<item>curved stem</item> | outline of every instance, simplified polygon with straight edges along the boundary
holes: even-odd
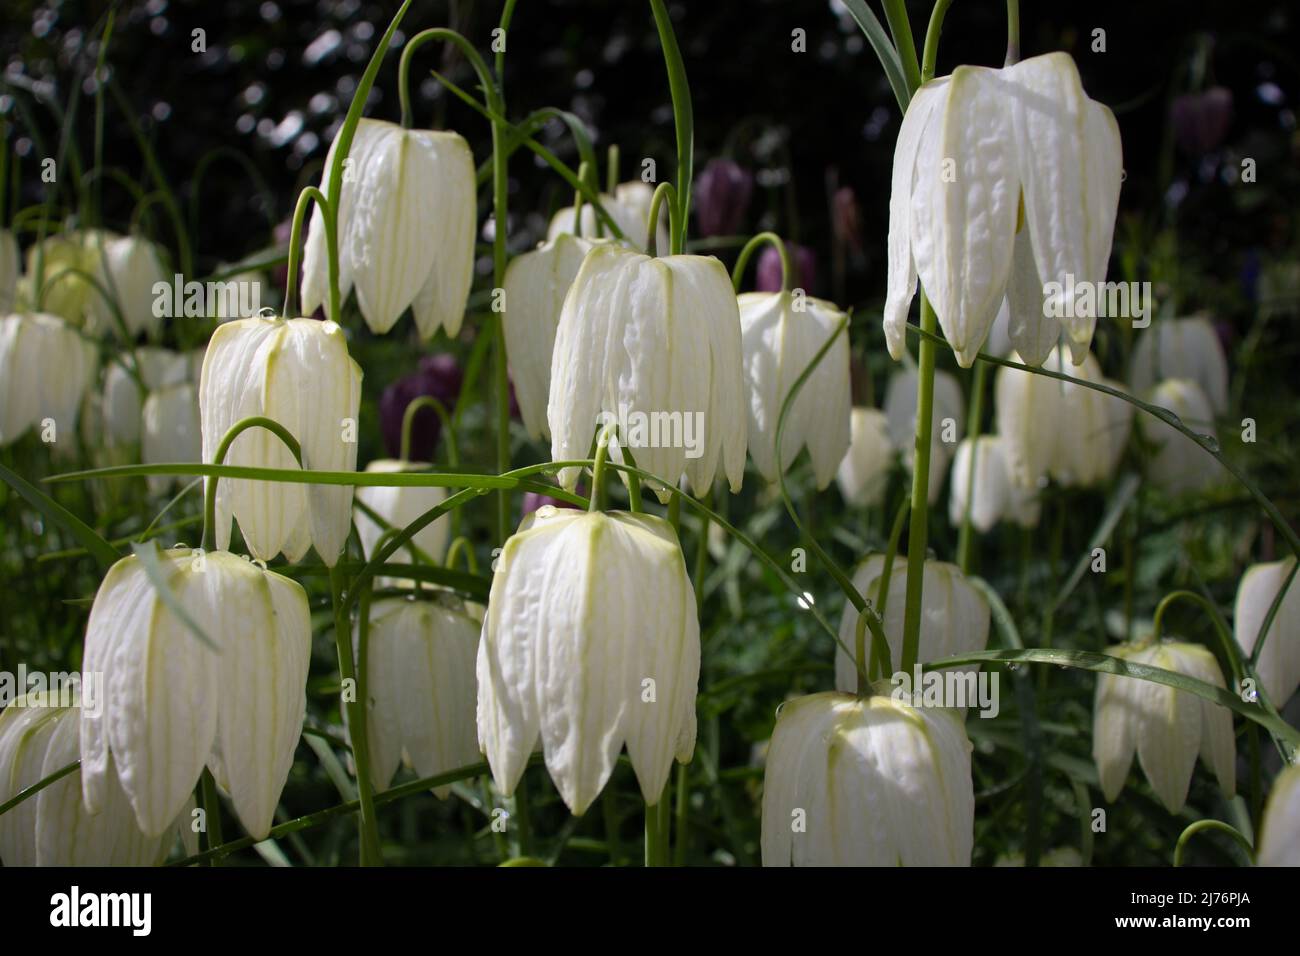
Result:
[[[445,568],[454,569],[456,559],[463,551],[468,569],[471,574],[478,574],[478,563],[470,540],[462,535],[455,538],[449,547],[445,562]]]
[[[922,62],[921,79],[923,84],[935,78],[938,47],[943,22],[952,0],[936,0],[927,29]]]
[[[1246,675],[1241,667],[1239,649],[1235,649],[1233,636],[1226,632],[1212,603],[1202,595],[1189,590],[1176,590],[1165,595],[1156,607],[1150,639],[1151,644],[1160,640],[1163,632],[1163,620],[1167,608],[1176,601],[1183,600],[1195,604],[1207,612],[1214,626],[1215,632],[1223,646],[1224,653],[1230,664],[1238,689]]]
[[[213,463],[219,465],[224,463],[224,458],[235,439],[246,430],[253,427],[265,428],[277,436],[289,448],[301,468],[302,456],[300,445],[294,436],[283,426],[272,419],[262,416],[251,416],[234,424],[224,435],[215,452]],[[215,512],[218,477],[214,475],[208,479],[204,496],[204,517],[202,547],[204,551],[213,550],[216,529]]]
[[[673,222],[671,254],[680,254],[684,251],[692,185],[693,165],[693,109],[687,78],[669,14],[663,0],[649,0],[660,41],[668,76],[674,116],[677,157],[676,179],[677,215]]]
[[[670,235],[676,235],[679,225],[680,214],[677,207],[677,193],[672,183],[665,181],[657,186],[652,196],[648,211],[647,228],[646,253],[652,257],[660,254],[657,248],[657,230],[660,207],[666,194],[668,196],[669,210]],[[674,244],[672,248],[673,255],[679,252]]]
[[[923,578],[927,544],[929,471],[933,421],[933,392],[935,368],[935,343],[924,337],[918,347],[917,406],[908,544],[908,566],[900,669],[909,675],[917,661],[923,592]],[[938,321],[926,295],[922,291],[920,307],[921,329],[933,332]],[[927,56],[931,45],[927,36]]]
[[[1225,822],[1213,819],[1204,819],[1196,822],[1187,827],[1178,838],[1173,857],[1173,864],[1175,868],[1182,866],[1186,848],[1192,837],[1199,833],[1212,830],[1229,834],[1240,845],[1253,866],[1255,862],[1254,848],[1248,839],[1235,828]]]
[[[337,257],[338,249],[335,235],[336,219],[328,214],[328,200],[317,187],[307,186],[299,195],[293,216],[289,245],[284,311],[284,317],[292,317],[296,314],[298,294],[302,228],[309,201],[315,201],[322,210],[328,253],[332,257]],[[336,262],[331,268],[337,269]]]
[[[782,292],[789,292],[793,272],[787,246],[775,232],[767,231],[755,235],[745,243],[737,257],[732,273],[733,288],[739,292],[744,273],[750,259],[760,244],[769,243],[776,248],[780,258],[782,271]]]
[[[426,408],[432,408],[441,420],[447,439],[448,464],[453,467],[459,467],[458,449],[453,418],[440,400],[431,395],[421,395],[409,402],[404,410],[401,429],[400,458],[403,462],[411,462],[411,439],[414,420],[417,413]]]

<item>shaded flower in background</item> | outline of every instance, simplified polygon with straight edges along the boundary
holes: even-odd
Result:
[[[700,235],[708,237],[736,235],[742,232],[753,192],[754,175],[731,159],[715,158],[707,163],[696,179],[694,186],[694,201]]]
[[[790,289],[799,288],[810,294],[814,291],[816,280],[816,262],[814,254],[808,247],[788,242],[786,246],[790,257],[793,274],[790,278]],[[779,292],[782,288],[782,266],[779,253],[775,247],[768,245],[760,255],[756,275],[756,289],[761,292]]]
[[[1213,151],[1222,144],[1232,123],[1233,115],[1233,96],[1230,90],[1221,86],[1216,86],[1199,93],[1188,93],[1176,97],[1171,105],[1170,113],[1176,141],[1182,150],[1192,156],[1202,156]]]
[[[447,352],[420,358],[416,372],[399,379],[385,388],[379,400],[380,425],[385,447],[390,457],[400,458],[403,419],[407,406],[418,397],[426,395],[434,397],[446,407],[449,413],[453,411],[463,383],[463,372],[454,356]],[[414,414],[411,431],[409,457],[413,461],[433,461],[442,426],[440,417],[433,408],[423,408]]]

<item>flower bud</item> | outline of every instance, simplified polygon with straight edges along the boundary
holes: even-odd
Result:
[[[767,755],[762,806],[762,861],[764,866],[969,866],[973,845],[974,801],[970,756],[972,748],[960,719],[950,710],[916,707],[888,696],[857,697],[840,693],[819,693],[782,704]]]
[[[697,176],[694,186],[694,202],[700,234],[705,237],[737,235],[742,232],[754,185],[754,175],[730,159],[716,158],[709,161]]]
[[[133,236],[114,236],[103,241],[102,247],[92,244],[88,254],[92,267],[89,271],[95,276],[100,286],[114,301],[129,339],[143,332],[152,338],[157,336],[162,324],[162,317],[154,313],[155,285],[161,283],[170,284],[155,246],[147,240]],[[92,293],[87,300],[85,329],[89,334],[121,337],[122,331],[117,315],[100,294]]]
[[[202,461],[202,441],[197,386],[189,381],[180,384],[167,386],[151,392],[144,404],[142,412],[142,461],[147,464],[198,462]],[[148,476],[149,489],[156,495],[176,485],[189,482],[188,476],[163,476]]]
[[[786,246],[793,274],[789,276],[789,289],[802,289],[809,294],[816,288],[816,261],[812,250],[802,245],[787,242]],[[756,289],[761,292],[775,293],[781,291],[783,287],[782,263],[779,253],[775,247],[769,244],[760,252],[756,273]]]
[[[1199,93],[1186,93],[1175,98],[1171,105],[1171,116],[1176,140],[1180,148],[1191,156],[1198,157],[1212,152],[1221,145],[1231,125],[1233,117],[1233,95],[1226,87],[1216,86]]]

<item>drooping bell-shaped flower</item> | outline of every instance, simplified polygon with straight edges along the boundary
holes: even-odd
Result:
[[[1226,412],[1228,399],[1228,371],[1227,362],[1219,336],[1207,318],[1199,316],[1190,318],[1158,320],[1140,334],[1132,358],[1130,380],[1134,394],[1147,395],[1157,383],[1166,379],[1188,379],[1194,381],[1204,393],[1214,414],[1221,415]]]
[[[92,306],[91,299],[99,296],[86,276],[96,276],[98,258],[106,244],[115,238],[115,234],[101,230],[71,230],[48,236],[44,241],[33,243],[27,250],[25,274],[20,283],[18,301],[39,311],[57,316],[78,327],[85,326],[88,312]],[[42,262],[41,288],[36,288],[38,259]]]
[[[475,171],[472,153],[464,138],[453,132],[406,129],[392,122],[362,118],[359,123],[345,163],[338,216],[339,276],[341,297],[355,287],[359,309],[373,333],[386,334],[410,306],[420,338],[428,340],[442,327],[453,338],[460,330],[472,279],[477,211]],[[329,299],[327,247],[321,208],[314,206],[307,237],[301,291],[304,312],[310,314]],[[328,196],[330,172],[338,142],[336,138],[327,155],[320,189]]]
[[[142,461],[147,464],[198,462],[202,461],[202,438],[197,386],[189,382],[154,390],[146,400],[142,412],[142,434],[141,449]],[[170,487],[188,482],[187,476],[149,476],[148,485],[153,493],[161,493]]]
[[[1058,51],[997,69],[966,65],[921,87],[909,103],[894,154],[888,245],[889,278],[884,323],[888,348],[897,360],[905,350],[905,324],[918,276],[960,365],[968,367],[985,339],[1016,271],[1027,289],[1060,283],[1036,318],[1030,310],[1021,313],[1028,323],[1018,331],[1024,340],[1039,339],[1045,315],[1060,315],[1060,329],[1067,335],[1075,365],[1087,354],[1096,320],[1095,311],[1070,296],[1077,283],[1099,283],[1105,279],[1119,197],[1122,168],[1119,131],[1110,110],[1085,96],[1073,58]],[[1012,324],[1012,342],[1031,359],[1035,356]]]
[[[0,315],[7,315],[13,310],[16,302],[18,282],[21,272],[21,261],[18,243],[13,233],[6,229],[0,229]]]
[[[33,427],[51,435],[54,442],[73,443],[81,401],[94,376],[97,364],[97,349],[65,321],[53,315],[38,313],[26,313],[0,317],[0,447],[13,443]]]
[[[1268,699],[1277,708],[1281,709],[1300,687],[1300,583],[1292,580],[1273,620],[1257,662],[1257,671]],[[1234,620],[1236,640],[1246,654],[1251,655],[1261,638],[1261,631],[1272,604],[1292,573],[1297,559],[1291,557],[1280,561],[1254,565],[1247,570],[1241,579],[1236,598]]]
[[[1183,807],[1198,754],[1215,775],[1225,796],[1231,798],[1235,791],[1235,750],[1231,711],[1193,694],[1151,681],[1118,675],[1098,674],[1094,708],[1093,753],[1102,790],[1108,801],[1114,801],[1124,787],[1135,752],[1150,785],[1170,813],[1178,813]],[[1156,667],[1180,673],[1220,687],[1226,686],[1215,656],[1200,645],[1166,640],[1154,643],[1134,643],[1108,648],[1107,653],[1130,663]]]
[[[726,271],[716,258],[687,255],[650,258],[612,244],[600,244],[586,256],[564,303],[554,345],[548,413],[553,461],[586,458],[599,425],[618,423],[620,445],[631,450],[639,467],[672,482],[685,473],[693,490],[702,493],[710,488],[720,466],[734,492],[743,480],[747,431],[740,321],[736,298]],[[560,483],[572,491],[581,469],[570,467],[559,470]],[[656,490],[664,501],[668,493]]]
[[[626,241],[635,251],[647,252],[649,212],[655,186],[635,180],[616,185],[614,196],[600,194],[601,205],[621,230]],[[588,239],[615,237],[589,204],[583,203],[580,229],[574,229],[574,207],[570,206],[559,210],[552,218],[548,226],[547,239],[553,240],[564,234],[575,234]],[[661,255],[668,254],[670,242],[668,212],[666,205],[661,205],[656,232],[656,252]]]
[[[1142,434],[1155,450],[1147,462],[1146,476],[1158,487],[1175,496],[1197,491],[1224,480],[1227,474],[1205,449],[1167,423],[1145,413],[1138,418]],[[1168,379],[1159,384],[1146,395],[1148,402],[1172,411],[1192,431],[1216,439],[1216,430],[1210,401],[1197,383],[1188,379]]]
[[[1275,779],[1266,807],[1256,850],[1257,865],[1272,867],[1300,867],[1300,765],[1292,765],[1283,770]]]
[[[93,813],[108,807],[113,786],[119,783],[144,834],[159,835],[184,807],[206,765],[232,801],[235,813],[251,835],[262,839],[270,827],[301,731],[311,642],[310,610],[305,592],[298,583],[224,551],[205,553],[182,548],[158,554],[158,564],[176,601],[212,645],[203,642],[160,597],[139,557],[126,557],[110,568],[95,597],[87,627],[82,685],[102,673],[105,699],[97,713],[83,708],[81,719],[82,788],[86,807]]]
[[[802,447],[807,447],[818,489],[828,485],[849,446],[851,400],[847,327],[843,325],[845,315],[834,304],[802,294],[753,292],[738,296],[748,407],[748,448],[757,470],[770,484],[776,482],[780,473],[788,469]],[[800,389],[787,414],[779,463],[775,446],[781,409],[798,378],[831,337],[837,337]]]
[[[448,495],[445,488],[433,486],[359,486],[356,491],[356,527],[366,559],[373,557],[382,537],[391,529],[401,530],[423,514],[442,503]],[[446,553],[450,528],[448,515],[444,514],[418,531],[410,543],[419,551],[419,560],[441,564]],[[366,473],[402,473],[423,470],[423,464],[390,459],[381,459],[370,462],[365,469]],[[394,555],[393,561],[415,561],[405,546]],[[378,578],[376,582],[379,586],[397,585],[391,578]],[[378,522],[367,512],[374,512],[383,523]]]
[[[140,443],[143,407],[149,392],[191,381],[191,367],[188,355],[157,347],[143,347],[128,353],[121,353],[107,364],[104,379],[102,412],[103,420],[102,438],[105,444],[115,447],[133,446]]]
[[[790,289],[801,289],[810,294],[816,288],[816,261],[813,251],[807,247],[790,241],[786,245],[793,273],[788,277]],[[755,287],[758,291],[773,293],[781,291],[785,280],[783,263],[778,250],[769,243],[760,253],[755,272]]]
[[[0,817],[0,861],[6,866],[141,866],[161,864],[177,832],[169,828],[159,835],[147,836],[140,831],[126,795],[114,776],[107,781],[104,804],[98,814],[85,811],[78,771],[61,778]],[[0,713],[0,804],[79,759],[80,753],[81,700],[65,703],[58,694],[43,692],[18,697]],[[177,829],[189,835],[189,820],[183,808]]]
[[[964,401],[958,381],[950,374],[937,370],[934,377],[928,503],[933,504],[937,501],[949,461],[964,433],[965,421]],[[902,451],[904,464],[911,470],[915,454],[915,440],[918,370],[913,362],[909,361],[889,379],[883,406],[892,445]]]
[[[161,283],[167,286],[167,302],[171,300],[171,277],[165,273],[156,247],[146,239],[130,235],[106,237],[101,246],[92,245],[89,251],[90,270],[102,288],[117,306],[117,314],[98,292],[89,296],[86,314],[86,332],[97,335],[121,336],[123,324],[129,339],[143,332],[154,338],[162,326],[163,314],[155,309],[155,285]]]
[[[504,280],[506,306],[502,318],[511,372],[524,425],[531,438],[550,437],[547,415],[553,348],[563,303],[583,260],[596,241],[562,233],[535,248],[515,258],[507,268]]]
[[[301,446],[303,469],[355,471],[357,450],[357,425],[362,373],[349,354],[343,330],[332,321],[258,318],[229,321],[217,327],[209,343],[201,374],[200,401],[204,462],[211,462],[228,429],[249,416],[262,416],[275,420],[295,437]],[[298,561],[313,544],[324,563],[333,566],[344,546],[351,524],[352,486],[324,486],[227,478],[219,481],[216,494],[216,542],[222,551],[229,546],[232,516],[238,523],[253,557],[267,561],[282,551],[290,561]],[[291,450],[272,432],[258,427],[246,429],[232,443],[223,462],[228,465],[289,469],[298,467]]]
[[[1129,437],[1133,407],[1123,400],[1088,387],[1013,368],[1001,367],[994,385],[997,429],[1013,483],[1032,490],[1050,476],[1065,486],[1093,486],[1112,477]],[[1104,377],[1094,357],[1088,355],[1078,367],[1068,368],[1059,349],[1052,349],[1042,367],[1072,377],[1118,389],[1122,386]]]
[[[742,231],[753,191],[754,177],[752,173],[732,160],[724,158],[714,158],[707,163],[696,178],[694,186],[694,204],[701,236],[707,237],[736,235]]]
[[[932,560],[924,562],[922,610],[917,661],[924,663],[985,649],[990,627],[990,611],[987,601],[964,577],[956,565]],[[877,553],[869,556],[859,564],[853,575],[853,585],[880,616],[892,663],[897,666],[901,659],[906,601],[907,562],[904,556],[895,556],[887,591],[882,595],[885,555]],[[856,637],[859,614],[851,603],[846,603],[840,624],[835,666],[837,690],[851,693],[859,684],[856,664]],[[870,658],[871,631],[864,630],[864,639],[868,662]],[[974,672],[979,668],[973,665],[959,670]]]
[[[895,449],[890,439],[888,422],[883,412],[874,408],[854,407],[851,412],[849,448],[839,465],[836,478],[841,494],[848,503],[856,507],[869,508],[880,504],[885,494],[888,475],[894,461]]]
[[[412,768],[423,779],[480,761],[476,723],[476,661],[481,623],[464,611],[432,600],[380,599],[371,606],[368,639],[368,706],[367,725],[373,786],[378,790],[387,789],[400,763]],[[434,790],[440,798],[448,795],[449,786]]]
[[[845,693],[819,693],[783,703],[766,757],[761,828],[763,866],[969,866],[973,847],[974,802],[970,755],[972,748],[959,717],[948,709],[915,707],[905,700],[894,702],[887,689],[880,695],[859,698]]]
[[[580,816],[603,789],[624,743],[646,802],[658,803],[674,758],[687,763],[694,752],[696,725],[695,710],[700,658],[699,628],[695,596],[672,525],[646,514],[584,512],[544,507],[526,517],[504,547],[494,576],[477,659],[479,743],[489,762],[498,790],[511,795],[540,737],[547,768],[569,810]]]
[[[1027,488],[1012,482],[1002,438],[996,435],[981,435],[973,444],[968,437],[960,443],[953,461],[949,483],[949,519],[954,526],[962,525],[969,504],[972,526],[981,533],[987,533],[999,521],[1008,520],[1027,528],[1036,527],[1041,515],[1041,505],[1036,488]],[[972,460],[975,471],[971,476]]]
[[[1231,125],[1233,114],[1233,95],[1229,89],[1215,85],[1201,92],[1181,94],[1172,101],[1170,112],[1176,140],[1180,148],[1192,156],[1199,157],[1214,151],[1223,141]]]

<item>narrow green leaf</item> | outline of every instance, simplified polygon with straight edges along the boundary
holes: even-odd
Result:
[[[72,534],[80,543],[105,569],[120,559],[122,555],[118,552],[99,534],[52,498],[3,465],[0,465],[0,477],[32,506],[50,521]]]
[[[902,112],[906,112],[910,98],[910,94],[901,59],[886,30],[864,0],[844,0],[844,4],[865,35],[881,63]]]

